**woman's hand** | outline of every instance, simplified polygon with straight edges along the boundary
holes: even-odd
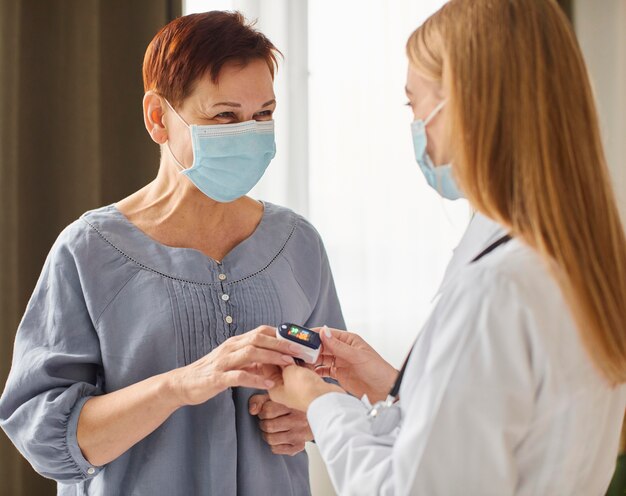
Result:
[[[260,429],[264,439],[268,444],[274,454],[294,456],[305,449],[305,443],[313,440],[313,435],[304,412],[293,409],[271,400],[268,394],[257,394],[250,397],[249,402],[249,414],[258,416]]]
[[[154,376],[113,392],[93,397],[86,402],[80,413],[77,429],[77,437],[80,448],[87,459],[96,466],[104,465],[115,459],[155,430],[181,406],[203,403],[228,387],[241,386],[262,389],[267,389],[282,381],[280,366],[295,363],[289,353],[289,343],[276,339],[274,327],[263,326],[240,336],[229,339],[206,356],[187,366]]]
[[[273,401],[302,412],[306,412],[311,402],[320,396],[332,392],[346,393],[343,389],[333,384],[327,383],[318,375],[308,368],[293,365],[282,368],[282,384],[279,380],[274,387],[269,390],[270,399]]]
[[[187,366],[170,371],[169,384],[179,406],[201,404],[230,387],[246,387],[258,389],[268,389],[274,386],[277,380],[281,380],[280,367],[295,363],[291,354],[289,343],[277,339],[275,327],[263,326],[239,336],[233,336],[205,356]]]
[[[323,346],[315,371],[321,376],[335,379],[346,391],[359,398],[365,393],[372,403],[386,398],[399,372],[387,362],[368,344],[361,337],[356,334],[324,327],[316,330],[320,333]]]

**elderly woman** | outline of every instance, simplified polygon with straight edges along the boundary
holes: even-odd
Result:
[[[275,154],[273,114],[276,105],[273,84],[277,50],[265,36],[249,27],[239,13],[212,12],[181,17],[164,27],[148,46],[143,67],[145,90],[143,114],[148,135],[162,148],[157,179],[123,201],[86,213],[62,232],[50,253],[17,334],[12,371],[0,402],[0,418],[3,429],[39,473],[58,481],[58,493],[104,495],[284,494],[299,495],[310,493],[304,442],[313,438],[304,415],[268,400],[265,390],[271,386],[272,366],[292,363],[289,346],[275,338],[273,328],[258,326],[290,321],[312,326],[326,324],[341,328],[344,324],[325,251],[317,231],[304,219],[287,209],[245,197],[261,177]]]

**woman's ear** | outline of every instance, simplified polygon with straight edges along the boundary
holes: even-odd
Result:
[[[168,139],[168,133],[164,121],[164,110],[162,97],[152,91],[148,91],[144,96],[143,101],[143,113],[146,129],[154,142],[161,145],[165,143]]]

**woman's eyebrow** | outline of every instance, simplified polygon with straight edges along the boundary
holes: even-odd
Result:
[[[220,106],[226,106],[238,108],[241,108],[242,105],[238,103],[234,102],[225,101],[223,102],[219,102],[212,105],[211,108],[212,108]],[[261,107],[264,108],[276,103],[276,99],[273,99],[263,104]]]
[[[211,108],[219,106],[227,106],[240,108],[241,106],[241,104],[234,102],[220,102],[212,105]]]

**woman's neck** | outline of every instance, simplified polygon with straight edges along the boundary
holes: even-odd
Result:
[[[151,237],[166,245],[195,248],[219,261],[237,244],[254,232],[263,215],[263,205],[247,197],[243,197],[230,203],[220,203],[206,196],[191,183],[186,176],[179,174],[175,168],[162,163],[159,173],[153,182],[116,204],[117,208],[134,224]]]

